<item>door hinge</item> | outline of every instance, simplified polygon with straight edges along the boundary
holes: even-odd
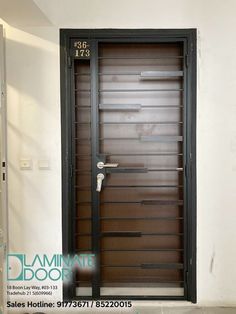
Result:
[[[188,161],[185,165],[185,175],[187,179],[190,175],[190,161]]]
[[[3,167],[2,174],[2,180],[5,181],[6,181],[6,172],[5,171],[6,163],[3,159],[2,164],[2,169]]]
[[[188,177],[188,167],[186,162],[184,169],[185,173],[185,177]]]
[[[70,55],[69,55],[67,59],[68,68],[72,68],[72,59]]]
[[[189,65],[189,56],[187,53],[185,56],[185,65],[187,69]]]
[[[2,82],[0,88],[1,88],[0,93],[1,97],[5,97],[5,82]]]
[[[185,275],[186,278],[186,282],[188,286],[189,280],[189,272],[187,270],[185,274],[186,276]]]

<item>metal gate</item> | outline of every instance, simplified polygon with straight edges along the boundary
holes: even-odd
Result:
[[[194,188],[194,103],[194,31],[190,31],[187,36],[155,36],[150,32],[145,35],[119,36],[118,32],[107,38],[106,32],[102,34],[91,32],[87,36],[83,33],[70,37],[67,31],[67,54],[66,66],[62,68],[62,86],[66,77],[67,94],[62,93],[63,133],[63,153],[66,158],[63,169],[64,175],[64,201],[63,224],[64,252],[77,253],[85,253],[92,252],[96,254],[96,272],[76,272],[73,284],[65,289],[65,296],[76,298],[112,298],[190,299],[194,300],[194,249],[195,223],[193,219],[195,207]],[[190,271],[192,278],[191,285],[189,277]]]

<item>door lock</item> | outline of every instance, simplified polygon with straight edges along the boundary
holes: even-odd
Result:
[[[98,169],[109,168],[114,168],[118,167],[119,164],[117,163],[107,163],[103,164],[105,163],[101,161],[97,163],[97,167]]]
[[[104,174],[100,173],[98,173],[97,176],[97,186],[96,190],[97,192],[101,192],[102,185],[102,181],[103,181],[105,177]]]

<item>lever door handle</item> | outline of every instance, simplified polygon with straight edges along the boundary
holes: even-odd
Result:
[[[96,190],[97,192],[101,192],[102,184],[103,179],[104,181],[104,175],[102,173],[98,173],[97,176],[97,186]]]
[[[118,167],[119,164],[117,163],[107,163],[103,164],[105,163],[101,161],[102,162],[98,162],[97,164],[97,168],[99,169],[108,168],[114,168]]]

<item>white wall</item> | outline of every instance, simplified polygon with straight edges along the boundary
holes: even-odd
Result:
[[[7,99],[8,121],[8,175],[9,197],[9,230],[10,252],[32,254],[56,254],[62,251],[61,213],[61,154],[60,131],[60,87],[58,33],[58,28],[42,28],[22,30],[4,25],[6,36]],[[32,159],[33,170],[20,170],[20,159]],[[50,170],[38,170],[38,163],[39,159],[48,159],[50,163]],[[60,289],[57,295],[61,296]]]
[[[10,222],[10,242],[12,251],[35,251],[53,253],[61,250],[61,182],[60,159],[60,106],[59,83],[59,27],[88,28],[198,28],[198,93],[197,136],[198,224],[198,304],[236,304],[236,244],[236,204],[235,200],[236,176],[236,103],[235,97],[236,83],[236,39],[235,35],[236,23],[235,15],[236,7],[236,0],[138,0],[134,1],[116,0],[72,0],[68,1],[56,0],[34,0],[55,26],[16,28],[5,25],[6,35],[8,110],[9,190]],[[20,157],[32,157],[35,168],[31,171],[20,171],[19,166]],[[42,157],[51,158],[51,171],[40,171],[35,167],[37,160]]]

